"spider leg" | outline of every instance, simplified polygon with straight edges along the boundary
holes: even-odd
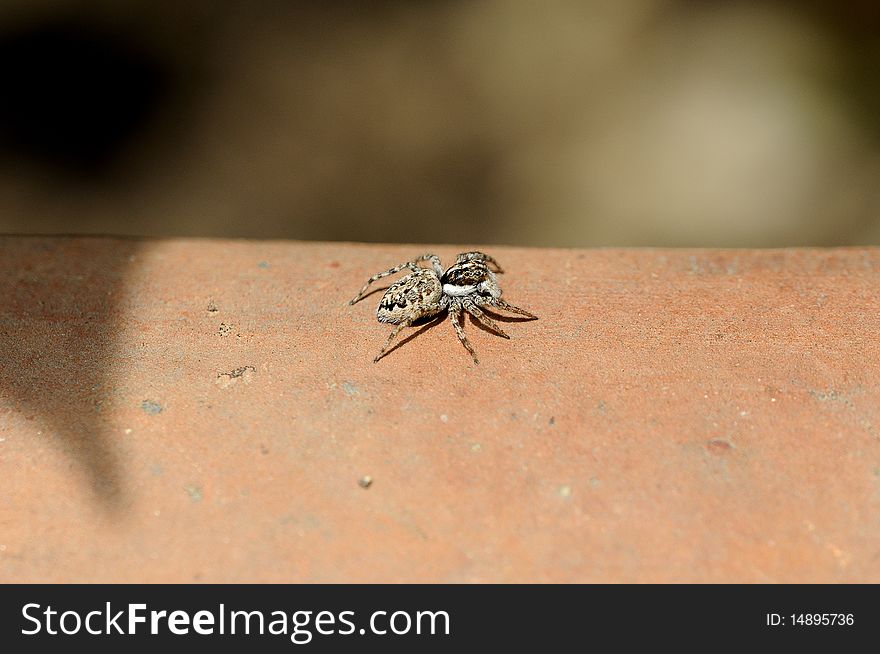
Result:
[[[408,327],[412,324],[412,320],[407,320],[402,322],[395,326],[395,327],[389,335],[385,343],[380,351],[374,359],[374,363],[378,362],[383,356],[395,337],[403,328]]]
[[[449,305],[449,310],[448,314],[459,339],[463,345],[471,355],[475,364],[479,363],[475,352],[465,335],[460,322],[461,309],[457,302]]]
[[[356,297],[349,302],[349,305],[353,305],[364,297],[367,290],[372,283],[380,279],[394,274],[406,268],[416,272],[419,268],[418,263],[422,261],[431,261],[433,267],[436,271],[441,269],[439,257],[432,254],[424,254],[410,261],[398,265],[390,269],[372,276],[363,287]]]
[[[500,298],[496,298],[490,302],[489,305],[506,310],[510,312],[522,315],[536,320],[538,317],[531,313],[525,310],[507,303],[506,301]]]
[[[503,337],[509,339],[509,335],[504,332],[498,325],[477,306],[469,298],[465,297],[462,301],[462,305],[464,309],[486,327]]]
[[[503,273],[504,271],[500,265],[492,256],[484,254],[483,257],[484,261],[491,263],[497,268],[494,272],[499,273]]]

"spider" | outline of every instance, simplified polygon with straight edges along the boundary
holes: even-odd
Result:
[[[380,300],[377,310],[378,321],[396,325],[373,362],[378,362],[385,354],[394,337],[404,328],[423,318],[434,316],[446,310],[460,341],[471,355],[475,363],[479,363],[475,351],[464,334],[460,318],[464,310],[490,330],[505,338],[510,338],[480,307],[484,306],[501,309],[533,319],[538,317],[527,311],[509,304],[501,298],[502,293],[496,278],[496,273],[503,273],[495,258],[480,252],[466,252],[458,255],[453,265],[444,271],[439,258],[432,254],[425,254],[371,277],[350,304],[354,304],[363,298],[370,285],[380,279],[406,269],[413,271],[391,285]],[[427,269],[417,264],[428,260],[432,267]]]

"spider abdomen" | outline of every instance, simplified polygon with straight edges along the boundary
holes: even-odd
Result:
[[[414,319],[435,314],[441,310],[439,301],[443,293],[442,285],[436,273],[430,269],[420,269],[402,278],[387,289],[379,303],[377,310],[377,317],[379,321],[385,323],[398,324],[408,319]]]

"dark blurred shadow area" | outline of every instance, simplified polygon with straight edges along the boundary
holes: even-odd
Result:
[[[3,81],[4,100],[0,106],[0,142],[8,167],[20,160],[57,169],[58,173],[75,178],[78,183],[88,183],[88,178],[102,175],[120,164],[119,157],[150,121],[159,106],[168,101],[169,73],[159,60],[129,44],[118,35],[69,20],[45,20],[0,33],[0,77]]]
[[[0,238],[0,380],[0,407],[21,413],[33,425],[38,440],[63,451],[100,505],[112,513],[123,507],[127,498],[122,461],[112,423],[106,417],[118,393],[114,338],[121,320],[118,309],[125,272],[137,249],[136,241],[91,239]],[[33,460],[34,475],[41,474],[41,461]]]
[[[537,3],[518,0],[403,2],[143,2],[30,0],[0,4],[0,232],[215,236],[441,243],[501,243],[542,246],[649,245],[759,246],[865,244],[880,240],[880,12],[869,0],[839,2],[634,0],[618,3],[566,0]]]

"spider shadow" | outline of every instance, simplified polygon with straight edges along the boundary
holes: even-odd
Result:
[[[506,315],[488,310],[484,305],[481,309],[488,317],[498,322],[507,323],[516,323],[533,321],[538,319],[537,317],[533,318],[518,315],[514,316]],[[483,331],[498,337],[502,336],[482,323],[474,316],[464,311],[470,318],[470,322]]]
[[[443,322],[447,319],[447,313],[444,311],[437,315],[418,319],[412,325],[412,327],[420,327],[422,328],[411,332],[404,338],[400,339],[396,344],[385,352],[381,358],[384,358],[393,352],[418,336]]]
[[[481,306],[481,310],[492,318],[501,322],[514,323],[534,321],[539,319],[539,317],[530,317],[519,315],[510,315],[502,314],[491,308],[486,306]]]
[[[445,311],[437,315],[419,319],[413,323],[412,327],[419,327],[421,328],[411,332],[405,337],[401,339],[383,354],[381,358],[384,358],[425,332],[440,324],[448,319],[448,313]],[[491,317],[501,322],[511,322],[515,323],[531,321],[538,319],[521,316],[508,316],[488,311],[483,307],[484,312]],[[482,330],[495,336],[501,336],[479,322],[474,316],[470,316],[472,323]]]

